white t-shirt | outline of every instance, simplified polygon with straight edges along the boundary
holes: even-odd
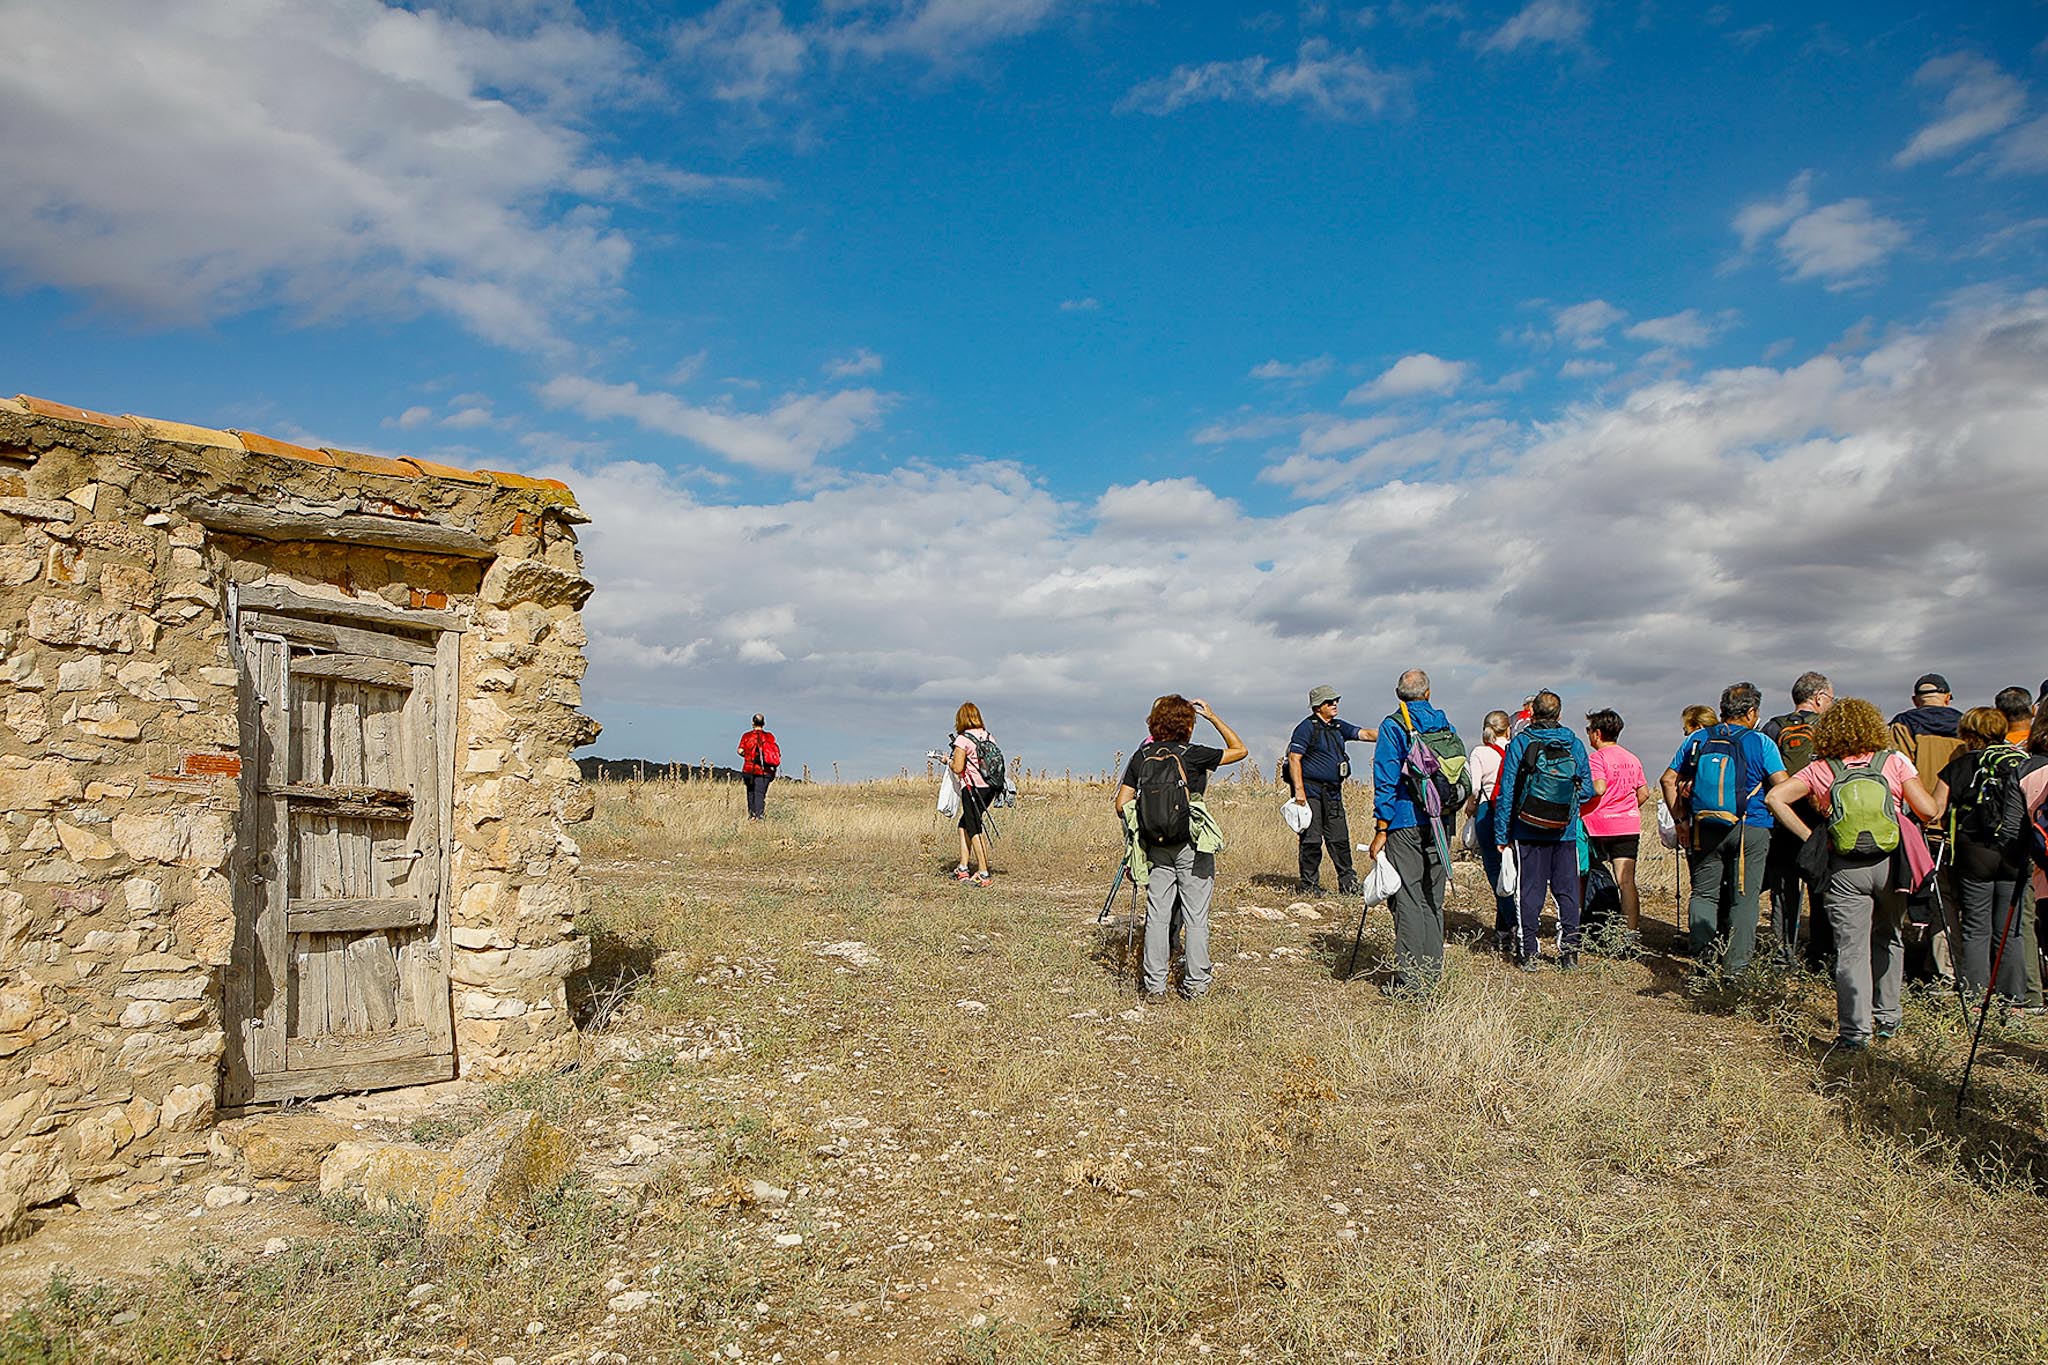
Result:
[[[1482,744],[1470,753],[1468,765],[1472,778],[1473,790],[1483,805],[1489,801],[1499,775],[1504,755],[1489,744]]]

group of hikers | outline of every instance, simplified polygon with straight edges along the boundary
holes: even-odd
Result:
[[[1960,989],[1992,993],[2012,1015],[2039,1009],[2046,923],[2036,924],[2035,901],[2048,890],[2048,689],[2004,688],[1989,705],[1957,710],[1944,677],[1927,673],[1914,686],[1913,705],[1888,722],[1869,700],[1836,697],[1825,675],[1806,672],[1791,685],[1792,710],[1764,720],[1762,691],[1745,681],[1724,688],[1717,707],[1686,707],[1683,741],[1653,786],[1641,761],[1620,743],[1625,722],[1612,708],[1587,712],[1582,733],[1564,723],[1562,698],[1548,688],[1483,718],[1479,744],[1470,750],[1432,698],[1428,674],[1411,668],[1396,680],[1393,709],[1372,729],[1342,720],[1337,688],[1315,686],[1279,769],[1289,795],[1282,813],[1297,835],[1299,889],[1318,895],[1326,853],[1340,893],[1388,903],[1395,940],[1390,995],[1425,995],[1443,972],[1445,895],[1457,846],[1476,852],[1495,896],[1494,948],[1526,972],[1546,963],[1539,929],[1546,906],[1556,907],[1555,964],[1570,970],[1587,950],[1640,951],[1640,896],[1636,876],[1646,808],[1655,803],[1662,841],[1682,851],[1690,886],[1682,951],[1706,971],[1736,977],[1756,965],[1833,971],[1840,1047],[1858,1051],[1898,1030],[1909,957],[1922,975],[1952,974]],[[1208,919],[1221,833],[1204,800],[1212,773],[1249,755],[1239,735],[1204,701],[1170,694],[1152,703],[1145,738],[1120,775],[1113,803],[1126,832],[1128,872],[1148,889],[1139,991],[1149,999],[1166,994],[1171,950],[1180,940],[1183,997],[1209,989]],[[1005,779],[978,708],[961,706],[947,763],[960,795],[960,880],[987,885],[986,807]],[[1344,801],[1351,743],[1372,743],[1370,870],[1360,878]],[[1757,940],[1768,893],[1774,942],[1760,955]],[[1193,742],[1205,720],[1221,744]]]

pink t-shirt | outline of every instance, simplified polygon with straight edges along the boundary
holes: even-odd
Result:
[[[1824,812],[1828,809],[1833,782],[1833,769],[1826,760],[1817,758],[1800,770],[1795,779],[1807,785],[1816,807]],[[1882,773],[1894,796],[1903,803],[1906,782],[1917,775],[1911,759],[1896,751],[1892,751],[1886,761]],[[1848,767],[1860,767],[1869,761],[1871,753],[1846,756],[1842,761]]]
[[[2020,786],[2026,809],[2031,812],[2038,810],[2048,798],[2048,765],[2021,778]],[[2037,868],[2034,872],[2033,881],[2037,896],[2048,897],[2048,875]]]
[[[1605,792],[1582,810],[1586,831],[1592,837],[1611,837],[1641,834],[1642,823],[1638,792],[1645,784],[1644,770],[1638,758],[1620,745],[1612,745],[1589,752],[1590,771],[1595,781],[1606,781]]]
[[[978,763],[978,751],[975,743],[976,739],[986,740],[990,737],[985,729],[976,727],[956,734],[953,745],[956,750],[964,750],[966,755],[963,773],[965,785],[975,788],[985,788],[989,785]]]

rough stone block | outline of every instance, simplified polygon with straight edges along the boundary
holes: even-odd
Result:
[[[13,811],[44,810],[75,800],[82,795],[80,782],[71,764],[56,760],[33,760],[11,755],[0,755],[0,809]]]
[[[113,840],[124,852],[135,861],[217,868],[225,863],[229,848],[229,827],[222,815],[209,811],[174,810],[147,812],[124,811],[113,819]]]
[[[280,1112],[226,1122],[216,1128],[209,1144],[229,1151],[244,1165],[248,1178],[305,1181],[321,1178],[323,1162],[339,1145],[356,1139],[356,1131],[346,1123],[315,1112]]]
[[[136,649],[138,630],[134,613],[122,609],[90,607],[64,598],[43,596],[30,603],[26,631],[31,637],[54,645],[79,646],[112,652],[131,653]]]
[[[27,1140],[0,1156],[0,1241],[5,1241],[17,1234],[28,1209],[57,1201],[72,1193],[75,1184],[55,1140],[45,1138]]]
[[[446,1153],[411,1144],[343,1142],[320,1165],[320,1188],[323,1195],[358,1191],[372,1210],[411,1205],[424,1213],[429,1237],[448,1238],[486,1234],[504,1227],[533,1194],[556,1188],[573,1167],[577,1147],[569,1135],[526,1110],[504,1114],[460,1140]]]
[[[159,590],[155,575],[148,570],[127,565],[111,564],[101,568],[98,583],[100,594],[109,601],[144,610],[152,610],[158,602]]]
[[[535,603],[545,607],[563,604],[580,607],[592,591],[592,585],[578,574],[539,561],[501,558],[494,561],[479,590],[479,600],[492,606],[507,607],[521,603]]]

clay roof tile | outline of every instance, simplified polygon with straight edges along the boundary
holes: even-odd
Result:
[[[492,470],[481,470],[480,473],[488,475],[490,479],[501,487],[532,490],[547,490],[560,486],[555,483],[512,472]]]
[[[17,400],[35,415],[120,429],[131,429],[134,424],[126,418],[22,394]]]
[[[242,429],[231,429],[232,433],[239,438],[245,450],[251,453],[301,461],[321,465],[332,466],[335,462],[323,451],[287,442]]]
[[[245,448],[242,443],[232,432],[127,414],[126,419],[145,434],[155,438],[206,447],[240,451]]]
[[[417,478],[417,470],[412,466],[399,460],[339,448],[323,447],[323,452],[328,455],[336,466],[355,472],[388,475],[408,479]]]
[[[402,455],[401,462],[413,467],[421,477],[436,478],[478,485],[488,485],[492,482],[488,475],[477,471],[467,470],[420,457]]]

